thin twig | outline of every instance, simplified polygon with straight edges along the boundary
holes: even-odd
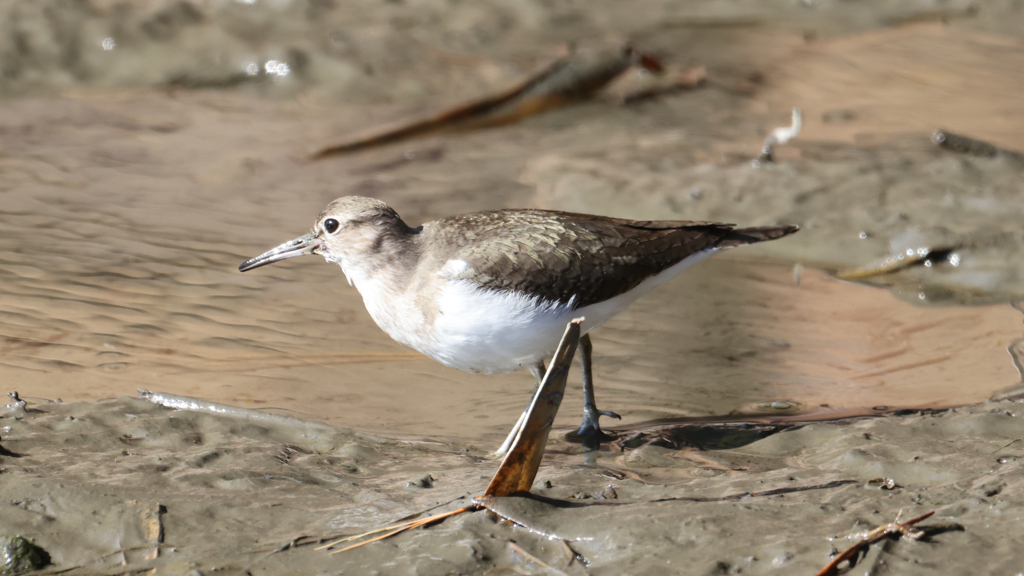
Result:
[[[463,495],[444,502],[439,503],[434,506],[415,512],[398,519],[396,524],[358,535],[346,537],[340,537],[340,535],[314,536],[301,535],[294,538],[285,545],[286,548],[292,546],[304,546],[327,540],[333,540],[330,544],[322,545],[314,550],[321,550],[327,548],[342,542],[354,540],[383,531],[386,531],[408,523],[416,521],[417,517],[427,513],[438,508],[447,506],[468,496]],[[298,543],[305,538],[311,538],[310,542]],[[254,552],[266,551],[270,549],[261,549]]]
[[[314,550],[320,550],[328,548],[342,542],[358,539],[373,534],[390,530],[391,531],[371,539],[351,545],[342,549],[331,552],[332,555],[359,547],[374,542],[385,539],[411,529],[430,524],[464,512],[477,510],[480,506],[472,505],[455,510],[439,514],[425,518],[404,523],[387,527],[339,540],[317,548]]]
[[[1002,450],[1009,447],[1018,442],[1024,441],[1024,438],[1017,438],[1019,439],[1015,439],[992,452],[993,454]]]
[[[330,548],[338,544],[362,538],[371,535],[409,525],[415,523],[415,520],[398,524],[376,529],[371,531],[331,541],[314,549],[314,551],[318,551]]]
[[[901,523],[899,519],[902,514],[902,509],[894,522],[878,527],[864,534],[859,541],[838,555],[814,576],[829,576],[835,573],[839,565],[844,561],[850,560],[863,549],[880,540],[891,535],[899,534],[916,540],[925,534],[921,531],[911,529],[912,526],[932,516],[934,511],[929,512],[918,517]]]

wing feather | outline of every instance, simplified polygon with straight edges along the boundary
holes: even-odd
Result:
[[[450,217],[425,225],[426,240],[436,247],[443,246],[449,248],[442,258],[463,260],[469,265],[455,277],[489,289],[525,293],[553,302],[565,304],[571,300],[576,308],[604,301],[627,291],[689,256],[713,247],[728,247],[777,238],[796,231],[796,227],[779,226],[736,230],[732,224],[680,221],[636,221],[597,216],[538,210],[500,210]]]

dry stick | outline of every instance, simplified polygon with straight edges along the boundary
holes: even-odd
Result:
[[[625,46],[617,50],[605,53],[592,60],[574,54],[558,60],[534,76],[512,88],[481,100],[457,106],[423,119],[406,123],[366,136],[324,148],[310,156],[309,160],[317,160],[391,143],[452,128],[471,129],[509,124],[543,111],[587,98],[616,78],[634,64],[653,71],[660,71],[661,65],[654,59]]]
[[[420,120],[410,122],[367,136],[321,149],[311,156],[309,160],[318,160],[333,156],[391,143],[437,131],[444,128],[491,116],[498,110],[530,94],[531,90],[548,78],[565,68],[566,59],[560,59],[526,82],[491,97],[445,110],[433,116]],[[511,123],[516,113],[514,105],[513,111],[504,118],[493,120],[499,124],[503,119]],[[557,105],[554,98],[548,94],[548,108]],[[539,97],[535,102],[543,101]],[[534,108],[541,107],[535,103]]]
[[[862,539],[837,556],[814,576],[829,576],[835,573],[840,563],[852,558],[862,549],[890,535],[899,534],[912,538],[919,538],[923,532],[909,530],[910,527],[932,516],[934,511],[929,512],[916,518],[900,523],[901,510],[894,522],[875,528],[864,535]]]

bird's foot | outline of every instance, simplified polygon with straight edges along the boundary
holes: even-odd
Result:
[[[583,420],[580,426],[574,433],[570,435],[570,439],[580,439],[584,447],[589,450],[595,450],[599,448],[600,443],[610,441],[615,439],[615,437],[607,434],[600,428],[599,419],[601,416],[605,416],[621,420],[621,416],[614,412],[597,410],[596,408],[585,408],[584,413]]]

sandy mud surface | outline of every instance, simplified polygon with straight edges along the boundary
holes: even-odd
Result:
[[[858,532],[932,510],[930,539],[876,544],[851,573],[1017,573],[1021,561],[1020,404],[1024,391],[1024,104],[1024,11],[1013,2],[722,2],[625,4],[268,1],[151,2],[0,0],[0,391],[21,393],[0,415],[0,537],[22,534],[49,552],[52,571],[79,574],[163,573],[538,574],[815,573]],[[473,375],[446,368],[394,343],[376,327],[338,269],[310,257],[240,275],[238,263],[305,232],[325,203],[347,193],[389,201],[410,224],[465,211],[526,206],[645,218],[800,224],[799,235],[717,257],[655,291],[593,334],[598,401],[623,415],[616,442],[589,456],[563,436],[579,419],[579,383],[574,373],[534,492],[549,500],[510,499],[478,512],[340,555],[312,550],[322,537],[359,533],[437,506],[454,509],[482,491],[498,463],[485,456],[498,445],[529,399],[529,374]],[[499,128],[435,134],[313,163],[302,161],[317,149],[507,89],[568,53],[604,51],[626,41],[663,61],[664,76],[633,68],[594,98]],[[240,407],[235,415],[175,411],[135,398],[139,387]],[[788,124],[793,106],[803,110],[802,133],[774,150],[775,163],[754,162],[769,131]],[[938,146],[932,134],[941,128],[991,146]],[[707,78],[699,88],[672,82],[696,69]]]
[[[854,573],[970,574],[980,561],[992,572],[1011,572],[1018,565],[1021,536],[1016,528],[1024,500],[1020,467],[1024,427],[1017,403],[1002,402],[946,411],[783,426],[744,427],[699,423],[632,438],[632,448],[610,447],[587,466],[576,444],[551,444],[533,492],[544,499],[504,498],[493,504],[506,520],[488,512],[467,513],[393,539],[335,555],[313,549],[325,539],[376,529],[427,509],[455,509],[482,492],[496,465],[477,447],[461,443],[396,441],[317,424],[269,422],[164,408],[139,399],[123,398],[95,403],[42,404],[4,418],[4,512],[0,519],[2,530],[32,535],[65,574],[109,574],[150,570],[168,574],[220,573],[485,574],[649,574],[814,573],[858,534],[890,521],[903,509],[905,519],[935,509],[926,540],[881,542],[870,549]],[[896,484],[886,489],[868,481],[891,478]]]

